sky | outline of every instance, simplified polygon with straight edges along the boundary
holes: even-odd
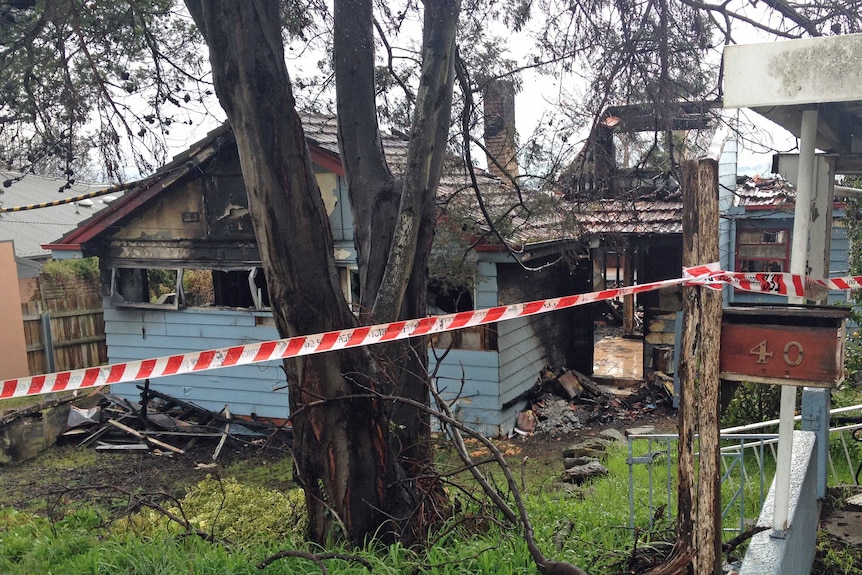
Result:
[[[793,135],[764,117],[750,110],[725,110],[726,119],[737,124],[742,135],[737,173],[741,175],[771,175],[772,158],[775,153],[791,153],[797,151],[797,140]],[[519,135],[530,135],[545,113],[551,110],[562,94],[575,92],[572,77],[550,79],[531,70],[522,71],[523,91],[516,96],[516,113]],[[745,0],[726,0],[727,9],[765,25],[777,26],[779,17],[758,3]],[[736,44],[751,44],[784,41],[742,22],[734,22],[733,27],[733,39]],[[527,53],[527,40],[511,34],[510,55],[518,59],[518,53]],[[715,50],[715,59],[719,57],[721,51]]]
[[[730,118],[736,119],[744,136],[740,144],[738,174],[753,175],[767,175],[771,173],[772,155],[777,152],[793,152],[796,147],[796,139],[782,128],[750,110],[729,110],[725,113]],[[576,91],[572,78],[551,78],[529,69],[521,72],[522,90],[516,97],[516,121],[521,143],[533,133],[538,125],[554,108],[560,97]],[[171,155],[180,153],[220,123],[224,116],[215,101],[212,111],[216,116],[196,121],[194,125],[173,130],[170,139]],[[313,68],[318,56],[303,59],[295,57],[288,51],[288,68],[292,78],[296,77],[299,70]],[[515,34],[506,34],[510,41],[509,55],[517,60],[523,60],[528,40]],[[751,43],[772,41],[758,32],[750,30],[738,30],[734,35],[738,43]],[[473,157],[483,166],[485,156],[477,150]],[[752,10],[751,6],[743,5],[740,10]],[[576,134],[576,138],[583,139],[587,134]],[[747,14],[753,17],[757,14]]]

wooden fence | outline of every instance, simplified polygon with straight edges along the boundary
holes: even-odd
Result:
[[[108,362],[101,295],[89,293],[79,294],[71,293],[63,297],[25,303],[22,307],[29,371],[31,375],[102,365]]]

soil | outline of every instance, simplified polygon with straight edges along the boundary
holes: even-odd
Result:
[[[253,469],[255,464],[268,465],[288,458],[286,446],[280,441],[263,444],[232,440],[223,447],[216,463],[211,460],[218,443],[217,439],[199,439],[181,455],[156,450],[140,452],[102,452],[61,442],[30,460],[0,466],[0,507],[9,506],[21,510],[44,512],[52,507],[58,501],[103,499],[112,495],[122,497],[123,493],[148,494],[163,493],[173,497],[182,497],[189,488],[210,474],[229,474],[242,463],[242,469]],[[287,489],[293,486],[288,477],[272,487]]]
[[[86,499],[96,493],[101,497],[109,486],[119,493],[164,493],[179,498],[191,487],[209,474],[227,476],[238,473],[250,473],[257,465],[266,466],[285,462],[289,457],[287,438],[277,437],[269,441],[260,440],[253,442],[231,439],[220,452],[217,462],[211,461],[218,440],[201,438],[182,455],[156,450],[140,452],[106,452],[62,442],[28,461],[0,465],[0,506],[10,506],[20,510],[44,511],[54,497]],[[676,414],[660,408],[653,412],[620,416],[608,423],[589,425],[570,433],[538,433],[528,436],[515,435],[511,438],[494,441],[503,453],[519,463],[525,456],[536,462],[547,464],[549,470],[562,471],[562,449],[575,441],[596,435],[604,429],[613,428],[620,430],[649,425],[660,431],[674,431]],[[272,479],[267,480],[269,486],[286,489],[294,486],[288,476],[274,484]]]

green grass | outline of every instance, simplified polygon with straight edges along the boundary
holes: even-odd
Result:
[[[236,466],[232,478],[218,482],[211,478],[199,483],[182,502],[183,509],[196,527],[231,540],[230,544],[209,543],[197,537],[184,535],[181,529],[148,511],[139,513],[133,521],[115,522],[106,528],[96,510],[78,506],[54,525],[41,516],[4,509],[0,513],[0,574],[61,573],[90,574],[261,573],[254,565],[281,549],[315,550],[301,540],[301,518],[279,506],[291,499],[257,484],[266,474]],[[613,473],[582,488],[577,496],[555,489],[550,478],[562,473],[562,465],[553,473],[544,462],[534,461],[525,466],[525,499],[541,548],[552,558],[590,566],[590,573],[600,573],[619,550],[632,546],[628,525],[627,471],[625,450],[621,446],[610,453],[607,462]],[[422,551],[395,545],[383,550],[364,550],[357,553],[372,563],[375,573],[424,573],[440,575],[471,573],[494,575],[536,573],[520,531],[488,521],[479,529],[461,527],[451,530],[436,545]],[[320,573],[319,566],[302,558],[286,558],[267,567],[266,573]],[[367,573],[362,565],[338,560],[328,560],[330,571],[337,574]],[[571,522],[571,533],[557,553],[551,540],[556,530]],[[285,464],[270,466],[267,472],[279,475],[286,472]],[[520,482],[521,469],[513,469]],[[498,473],[492,474],[500,486]]]
[[[211,543],[191,535],[150,511],[141,512],[131,521],[114,522],[106,527],[98,509],[76,506],[54,524],[37,515],[0,508],[0,574],[43,574],[228,574],[265,573],[318,574],[321,568],[304,558],[285,558],[260,571],[256,564],[282,549],[320,551],[301,540],[301,516],[293,510],[302,496],[264,488],[271,479],[290,477],[290,461],[268,461],[259,465],[238,464],[225,471],[221,482],[209,478],[195,486],[180,504],[195,527],[231,542]],[[541,549],[551,559],[572,562],[597,575],[621,572],[636,539],[629,527],[629,509],[627,449],[624,444],[611,447],[604,461],[611,473],[568,492],[554,484],[562,478],[562,464],[534,459],[523,461],[519,453],[508,454],[517,483],[524,482],[523,496]],[[454,575],[463,573],[515,575],[536,572],[519,529],[484,520],[479,527],[462,525],[440,533],[441,539],[428,549],[410,549],[397,545],[375,550],[337,550],[347,554],[355,554],[370,562],[376,574]],[[634,471],[637,546],[667,547],[662,540],[673,537],[672,522],[676,504],[676,489],[672,486],[670,506],[661,518],[652,517],[657,506],[667,503],[666,487],[667,457],[661,455],[653,466],[653,512],[649,507],[649,468],[638,464]],[[331,573],[341,575],[368,573],[363,565],[333,558],[326,563]],[[753,483],[746,487],[746,514],[756,518],[759,496]],[[493,513],[479,508],[458,490],[450,489],[450,494],[474,513]],[[489,467],[485,471],[502,493],[509,494],[501,473]],[[671,443],[670,470],[675,483],[676,444]],[[846,561],[846,553],[831,549],[831,562]],[[458,466],[447,453],[439,458],[442,466]],[[745,459],[748,472],[753,477],[756,463],[751,455]],[[475,484],[466,488],[475,493]]]
[[[290,488],[293,484],[294,471],[292,460],[288,457],[275,458],[269,457],[260,457],[262,458],[243,459],[228,465],[222,473],[223,476],[232,478],[243,484],[261,487],[276,487],[284,489]]]

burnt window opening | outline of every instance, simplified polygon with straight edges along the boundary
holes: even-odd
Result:
[[[431,338],[431,347],[438,349],[445,349],[450,348],[455,349],[477,351],[494,351],[498,350],[498,339],[497,324],[493,323],[434,334]]]
[[[110,296],[115,305],[121,307],[162,307],[177,309],[182,298],[177,296],[180,284],[181,270],[174,268],[121,268],[114,268],[111,277],[111,289]]]
[[[154,307],[174,309],[181,307],[226,307],[262,310],[269,308],[270,304],[265,275],[262,268],[231,270],[221,270],[190,268],[182,269],[140,268],[114,268],[112,274],[111,297],[117,307]]]
[[[214,305],[228,307],[264,309],[270,307],[269,296],[264,273],[260,267],[252,270],[236,270],[226,271],[212,270],[212,281],[214,296]]]
[[[471,292],[466,286],[455,286],[432,280],[428,286],[428,302],[429,312],[433,315],[470,311],[474,310],[474,304]]]
[[[492,351],[498,349],[497,324],[493,323],[436,334],[432,336],[430,344],[433,348],[442,349],[448,348],[477,351]],[[427,294],[429,315],[439,315],[471,311],[475,309],[474,299],[471,290],[466,286],[453,286],[444,282],[431,280],[428,285]]]

